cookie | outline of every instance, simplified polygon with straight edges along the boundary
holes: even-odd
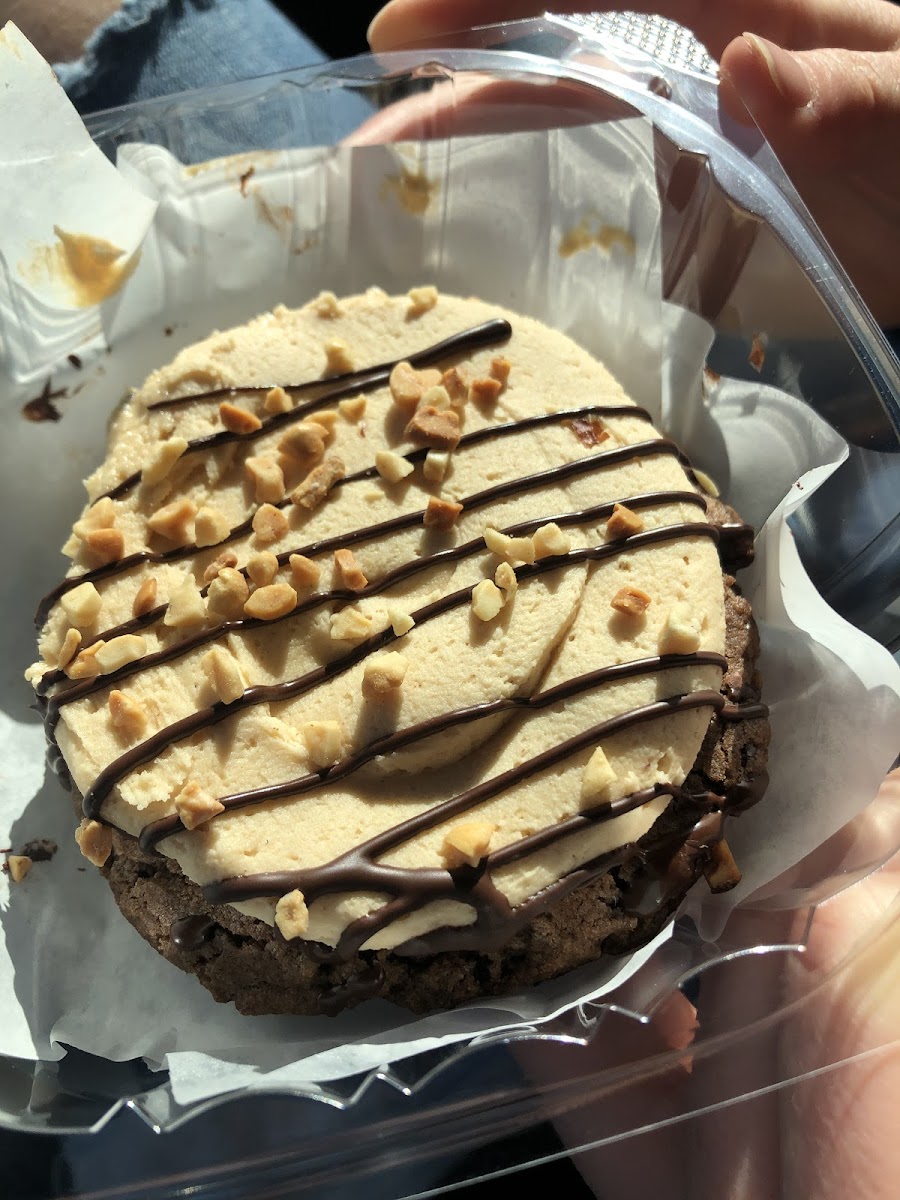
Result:
[[[749,609],[722,568],[739,565],[750,533],[728,509],[703,494],[683,456],[597,361],[558,332],[526,317],[422,288],[405,295],[322,296],[302,310],[281,309],[189,348],[148,379],[114,417],[107,460],[87,484],[90,500],[66,546],[73,570],[41,605],[41,661],[29,672],[83,808],[81,849],[105,871],[122,912],[157,949],[246,1013],[334,1011],[377,993],[421,1012],[546,979],[604,953],[625,953],[655,934],[702,872],[719,888],[738,878],[720,834],[724,813],[755,798],[764,778],[767,727],[755,677],[756,635]]]

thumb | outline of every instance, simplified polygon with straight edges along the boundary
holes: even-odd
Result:
[[[900,50],[866,52],[841,49],[822,49],[794,52],[749,32],[729,43],[721,59],[721,95],[724,108],[739,119],[749,112],[774,148],[790,165],[821,169],[869,167],[879,158],[892,157],[890,147],[900,145]]]

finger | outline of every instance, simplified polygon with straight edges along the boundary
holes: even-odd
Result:
[[[677,21],[692,30],[717,59],[730,41],[748,28],[785,46],[796,49],[838,45],[860,50],[890,49],[900,41],[900,11],[885,0],[733,0],[726,4],[709,4],[707,0],[637,0],[627,6],[631,11],[660,15]],[[481,25],[539,16],[547,6],[535,0],[393,0],[377,14],[369,28],[369,43],[377,53],[423,42],[438,44],[449,34]],[[596,0],[569,0],[561,6],[569,13],[596,11]]]
[[[788,170],[799,168],[854,170],[881,160],[896,170],[896,149],[900,142],[900,50],[873,52],[834,49],[794,52],[747,32],[728,46],[721,63],[721,90],[723,105],[733,111],[742,104],[752,115]]]

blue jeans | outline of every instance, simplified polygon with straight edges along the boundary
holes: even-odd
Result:
[[[89,41],[82,58],[74,62],[54,65],[61,83],[80,112],[84,114],[137,101],[211,85],[222,84],[326,61],[322,52],[267,0],[123,0],[120,10],[97,30]]]

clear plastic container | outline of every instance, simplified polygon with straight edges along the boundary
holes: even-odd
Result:
[[[230,1096],[181,1108],[161,1075],[137,1063],[111,1064],[74,1051],[56,1065],[0,1060],[0,1124],[13,1131],[94,1135],[67,1153],[71,1173],[54,1194],[225,1197],[342,1194],[414,1196],[583,1150],[587,1178],[641,1196],[651,1186],[653,1159],[670,1165],[667,1196],[703,1200],[723,1193],[713,1168],[695,1173],[699,1144],[725,1136],[753,1162],[766,1157],[749,1133],[771,1118],[734,1119],[734,1112],[760,1112],[777,1092],[801,1113],[811,1092],[875,1069],[900,1048],[874,1020],[852,1025],[900,941],[900,876],[883,871],[876,879],[883,915],[868,929],[845,929],[823,901],[877,871],[900,847],[900,794],[888,787],[862,815],[758,900],[737,912],[715,944],[703,942],[689,923],[608,1003],[580,1008],[515,1040],[485,1038],[301,1094]],[[656,181],[662,205],[663,298],[709,320],[716,330],[708,367],[721,375],[770,382],[800,397],[839,431],[851,448],[846,464],[799,510],[793,528],[805,566],[825,599],[840,613],[897,652],[900,636],[900,370],[885,340],[818,233],[767,146],[755,132],[721,124],[714,81],[700,55],[667,63],[586,22],[548,18],[475,31],[451,47],[354,60],[136,105],[89,118],[89,130],[108,156],[133,141],[161,145],[189,164],[250,151],[336,144],[375,113],[415,96],[420,106],[395,127],[406,139],[586,123],[639,114],[653,125]],[[699,1023],[686,1050],[682,1034],[692,1012],[687,995],[699,1005]],[[137,1119],[169,1138],[154,1154]],[[563,1141],[534,1134],[554,1121]],[[114,1143],[120,1162],[98,1170]],[[745,1196],[763,1194],[750,1173]]]

